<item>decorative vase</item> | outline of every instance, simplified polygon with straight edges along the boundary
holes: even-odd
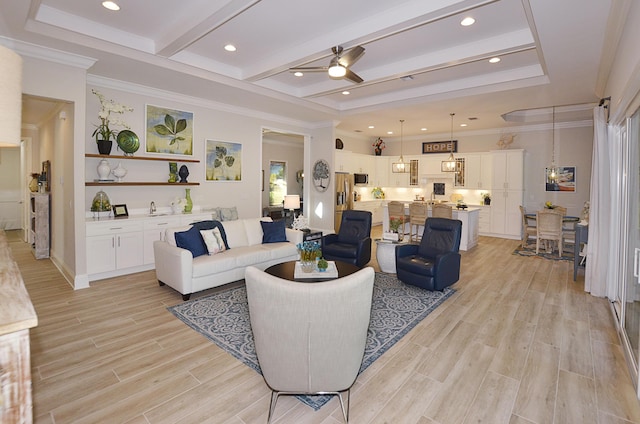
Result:
[[[99,163],[97,168],[97,172],[99,177],[99,180],[108,180],[111,172],[111,168],[107,160],[106,159],[102,159]]]
[[[119,162],[117,167],[110,172],[116,177],[116,178],[118,182],[121,182],[123,177],[127,174],[127,169],[124,168],[120,162]]]
[[[189,174],[188,167],[187,169],[186,165],[182,165],[179,170],[178,174],[180,177],[180,183],[188,183],[187,178]]]
[[[175,162],[169,162],[169,167],[170,173],[168,181],[170,183],[176,183],[178,180],[178,174],[177,163]]]
[[[112,140],[97,140],[97,143],[99,154],[105,155],[109,155],[111,151],[112,147]]]
[[[381,149],[377,149],[377,147],[374,151],[376,156],[381,156],[382,149],[381,151]]]
[[[489,198],[485,198],[484,201],[484,205],[490,205],[491,203],[491,199]]]
[[[315,260],[311,261],[312,260],[301,260],[301,268],[303,272],[308,273],[313,272],[314,268],[315,268]]]
[[[185,189],[186,194],[185,199],[186,197],[186,203],[184,207],[184,213],[191,213],[192,211],[193,205],[192,200],[190,194],[190,189],[186,188],[188,189]]]

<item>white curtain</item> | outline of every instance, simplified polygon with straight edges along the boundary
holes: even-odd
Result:
[[[610,261],[611,207],[611,168],[610,164],[608,126],[604,107],[594,107],[594,133],[590,191],[590,203],[589,228],[585,277],[585,290],[595,296],[614,298],[613,293],[609,293],[609,288],[607,282],[607,269]]]

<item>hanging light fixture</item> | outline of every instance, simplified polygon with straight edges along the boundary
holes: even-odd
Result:
[[[548,168],[547,172],[548,176],[547,179],[547,183],[552,183],[554,184],[558,182],[558,171],[555,160],[555,105],[552,108],[552,157],[551,164],[550,168]]]
[[[405,165],[408,165],[404,162],[403,155],[403,126],[404,120],[400,120],[401,128],[401,153],[398,162],[393,162],[392,165],[392,172],[395,173],[404,173],[408,172],[408,167]]]
[[[441,172],[456,172],[456,161],[453,154],[453,143],[454,145],[453,136],[453,125],[454,113],[450,113],[451,119],[451,126],[450,149],[450,154],[447,160],[441,162]]]

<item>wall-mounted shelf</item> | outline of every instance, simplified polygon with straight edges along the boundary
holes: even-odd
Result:
[[[95,181],[90,182],[86,182],[84,186],[174,186],[178,187],[183,186],[197,186],[200,184],[197,182],[178,183],[160,182],[121,182],[111,181],[107,182]]]
[[[91,158],[118,160],[129,160],[150,161],[173,162],[198,163],[201,161],[197,159],[174,158],[162,157],[148,157],[136,156],[114,155],[109,155],[93,154],[87,153],[84,157]],[[109,181],[87,181],[84,186],[177,186],[199,186],[198,182],[179,183],[161,182],[155,182],[151,181],[147,182],[135,182],[129,181],[125,182]]]
[[[115,159],[138,160],[154,161],[173,162],[200,163],[200,160],[194,159],[175,158],[155,157],[128,156],[122,155],[112,155],[90,154],[85,154],[85,157],[105,159]]]

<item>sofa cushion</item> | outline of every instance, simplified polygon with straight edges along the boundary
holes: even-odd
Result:
[[[263,245],[265,243],[285,242],[287,241],[285,229],[285,221],[283,220],[272,222],[266,222],[262,221],[260,222],[262,229],[263,234],[262,241]]]
[[[249,245],[244,220],[236,220],[232,221],[224,221],[222,224],[224,228],[227,238],[227,243],[230,249],[232,249]]]
[[[194,258],[199,256],[208,254],[208,252],[200,231],[195,227],[193,227],[188,230],[183,232],[175,232],[175,238],[177,247],[189,250]]]
[[[238,220],[238,214],[236,206],[229,208],[221,208],[223,207],[218,208],[218,215],[221,220],[224,221]]]
[[[199,230],[208,230],[218,228],[222,237],[225,247],[225,249],[230,249],[227,240],[226,233],[224,227],[220,221],[216,220],[206,220],[204,221],[199,221],[192,224],[194,228],[195,226]]]
[[[249,246],[262,244],[263,235],[263,231],[261,225],[261,220],[265,218],[254,218],[252,219],[243,219],[245,226],[245,230],[247,237],[248,244]],[[266,218],[266,219],[270,220],[270,218]]]
[[[213,255],[227,250],[221,234],[220,229],[216,227],[212,229],[206,230],[199,230],[202,236],[208,251],[209,255]]]

